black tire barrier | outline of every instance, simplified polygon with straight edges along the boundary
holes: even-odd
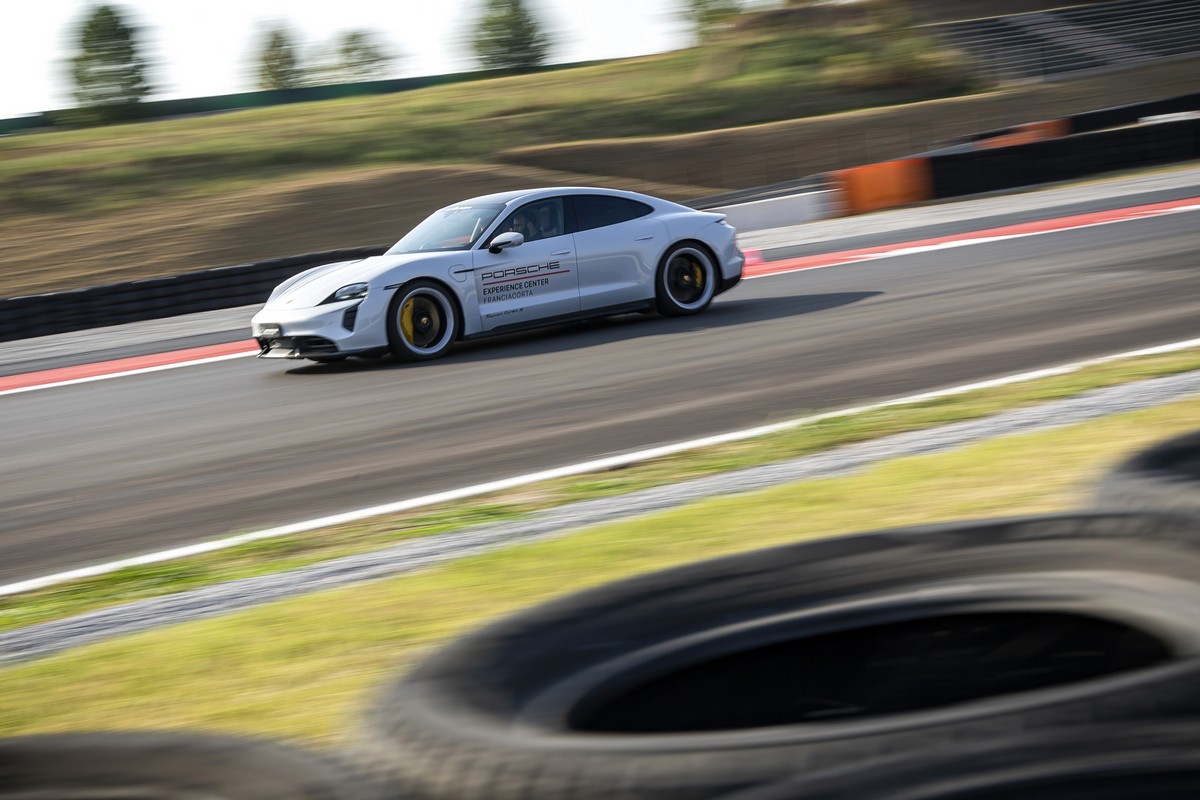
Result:
[[[1200,93],[1188,94],[1084,112],[1063,118],[1067,121],[1069,131],[1074,134],[1094,132],[1139,123],[1142,118],[1160,115],[1200,110]],[[1011,134],[1017,132],[1017,127],[1007,127],[974,134],[955,141],[966,143],[974,143]]]
[[[1136,454],[1116,467],[1104,476],[1096,490],[1093,505],[1103,508],[1135,510],[1156,510],[1200,514],[1200,431],[1194,431],[1157,444]]]
[[[353,771],[325,757],[266,741],[193,733],[147,731],[61,734],[0,739],[0,798],[152,798],[156,800],[214,798],[225,800],[367,800],[381,796],[380,789]]]
[[[618,582],[518,614],[452,643],[388,688],[370,721],[374,767],[415,796],[435,798],[707,798],[808,772],[847,766],[888,754],[917,753],[1077,724],[1200,712],[1200,519],[1186,516],[1084,513],[906,529],[780,547],[722,558]]]
[[[1074,133],[1085,133],[1128,125],[1138,124],[1140,120],[1147,117],[1195,111],[1200,110],[1200,93],[1190,94],[1086,112],[1069,117],[1070,130]]]
[[[1065,729],[1046,734],[1017,737],[977,747],[948,746],[944,750],[861,764],[852,769],[816,775],[801,775],[775,785],[727,795],[723,800],[1126,800],[1186,800],[1200,796],[1200,721],[1156,722]]]
[[[278,284],[301,271],[327,263],[359,259],[382,254],[387,248],[383,246],[371,246],[300,255],[241,265],[196,271],[176,275],[39,295],[0,299],[0,342],[242,306],[263,303]]]
[[[1109,171],[1123,170],[1200,158],[1200,120],[1183,120],[1066,137],[1013,146],[929,157],[935,198],[946,198],[1068,180]]]

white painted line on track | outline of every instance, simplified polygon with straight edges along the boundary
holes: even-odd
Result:
[[[904,397],[686,441],[649,448],[513,477],[261,530],[71,570],[0,586],[0,596],[7,596],[49,587],[70,581],[109,574],[125,568],[163,562],[226,549],[250,542],[285,536],[477,496],[548,480],[621,467],[699,448],[760,437],[829,419],[850,416],[878,409],[909,404],[985,389],[1071,373],[1087,367],[1123,359],[1174,352],[1200,346],[1199,338],[1124,352],[908,396]]]

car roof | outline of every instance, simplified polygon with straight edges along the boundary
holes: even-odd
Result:
[[[597,194],[649,201],[664,202],[659,199],[633,192],[595,187],[574,186],[576,187],[547,187],[515,190],[480,196],[461,201],[461,204],[507,204],[517,201],[530,201],[549,196],[556,196],[568,194]]]

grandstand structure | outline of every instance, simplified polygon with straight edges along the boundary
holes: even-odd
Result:
[[[969,55],[982,75],[999,83],[1044,79],[1085,71],[1124,67],[1200,53],[1200,3],[1195,0],[1115,0],[1045,11],[938,24],[929,26]]]

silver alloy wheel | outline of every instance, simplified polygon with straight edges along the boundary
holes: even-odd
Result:
[[[453,301],[437,286],[427,283],[421,283],[404,290],[401,298],[395,307],[395,329],[398,341],[404,352],[418,359],[435,357],[443,353],[453,341],[457,333],[457,316]]]

